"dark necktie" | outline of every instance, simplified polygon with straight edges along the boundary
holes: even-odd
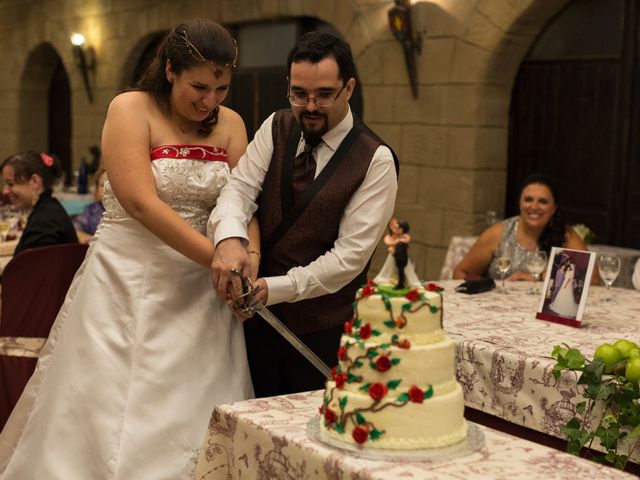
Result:
[[[316,168],[316,162],[313,153],[317,145],[312,145],[306,142],[304,149],[295,159],[294,162],[292,189],[293,202],[295,203],[312,182],[313,182]]]

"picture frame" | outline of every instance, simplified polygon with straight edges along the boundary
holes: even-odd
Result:
[[[556,247],[552,247],[550,254],[543,286],[539,308],[535,318],[580,328],[597,253]]]

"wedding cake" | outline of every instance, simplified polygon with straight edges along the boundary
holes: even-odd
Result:
[[[412,289],[404,294],[371,282],[357,291],[353,319],[345,324],[345,329],[338,352],[339,363],[326,385],[320,419],[320,433],[325,440],[342,442],[380,449],[401,450],[429,449],[452,445],[463,440],[467,432],[467,424],[464,418],[464,403],[463,392],[455,377],[455,346],[442,329],[442,289],[433,284]]]

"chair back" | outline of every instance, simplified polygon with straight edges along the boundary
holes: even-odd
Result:
[[[74,244],[62,244],[26,250],[18,254],[9,261],[2,273],[0,299],[0,430],[2,429],[24,389],[36,366],[39,349],[48,335],[76,272],[85,257],[88,245]]]
[[[0,299],[0,336],[23,337],[47,337],[53,322],[63,302],[74,275],[84,259],[88,245],[74,244],[62,244],[25,250],[13,257],[2,271]]]
[[[475,243],[478,237],[476,236],[452,236],[440,274],[440,279],[445,280],[452,279],[453,270]]]

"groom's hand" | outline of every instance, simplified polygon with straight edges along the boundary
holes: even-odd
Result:
[[[235,237],[226,239],[218,243],[215,249],[211,269],[212,286],[223,300],[227,300],[227,294],[230,294],[232,298],[236,298],[242,294],[242,282],[240,277],[231,270],[236,270],[240,272],[243,278],[249,275],[250,271],[250,263],[248,255],[240,239]]]

